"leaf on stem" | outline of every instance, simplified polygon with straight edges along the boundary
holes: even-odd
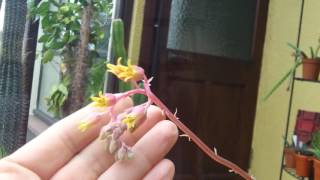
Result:
[[[291,76],[293,77],[293,75],[295,71],[302,63],[299,59],[297,62],[296,60],[296,62],[292,68],[290,68],[288,72],[277,82],[275,84],[262,99],[262,101],[264,101],[268,100],[268,99],[282,84],[287,78]]]

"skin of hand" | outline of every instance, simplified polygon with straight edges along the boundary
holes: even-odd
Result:
[[[108,113],[101,113],[101,109],[88,105],[53,125],[34,139],[10,155],[0,160],[0,179],[8,179],[12,180],[21,179],[27,180],[48,179],[59,180],[64,179],[77,180],[82,179],[86,180],[97,179],[102,180],[106,179],[110,180],[123,179],[138,180],[142,179],[147,180],[167,180],[173,178],[175,169],[172,162],[164,157],[174,145],[178,137],[178,132],[177,128],[171,121],[163,120],[165,118],[158,107],[152,106],[148,109],[147,114],[146,121],[142,124],[132,133],[127,132],[121,137],[125,143],[131,146],[134,153],[134,158],[129,160],[124,160],[115,162],[114,157],[105,150],[105,143],[98,138],[100,128],[108,122],[110,118]],[[79,122],[85,118],[89,118],[95,111],[101,120],[86,131],[82,133],[78,128]],[[115,109],[118,114],[132,105],[132,100],[128,98],[121,101],[117,104]]]

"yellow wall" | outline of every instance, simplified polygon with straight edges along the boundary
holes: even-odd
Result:
[[[134,3],[133,14],[132,19],[132,23],[130,35],[129,48],[128,53],[128,57],[131,58],[134,63],[135,63],[138,61],[140,50],[141,39],[143,24],[143,18],[144,10],[145,0],[135,0]]]
[[[288,109],[289,93],[286,89],[288,83],[286,83],[266,102],[258,102],[257,107],[254,134],[252,146],[253,151],[251,165],[251,173],[259,180],[278,180],[281,162],[283,143],[283,137],[285,133],[285,125]],[[295,43],[297,38],[300,9],[302,0],[270,0],[266,37],[260,83],[259,88],[259,99],[261,99],[274,83],[277,80],[287,71],[292,64],[293,59],[290,55],[291,51],[285,43],[290,42]],[[296,81],[296,85],[294,91],[294,99],[290,122],[290,135],[292,132],[296,114],[298,109],[316,111],[320,111],[320,83],[300,82]],[[306,50],[310,45],[315,45],[320,34],[320,21],[317,20],[320,16],[319,10],[320,6],[320,0],[306,0],[301,37],[301,47]],[[284,180],[293,179],[284,172]],[[301,76],[301,69],[298,69],[298,76]]]

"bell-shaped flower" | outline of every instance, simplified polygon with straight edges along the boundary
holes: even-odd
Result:
[[[121,146],[121,143],[119,139],[111,139],[110,141],[109,148],[109,152],[112,154],[116,152]]]
[[[119,150],[115,153],[115,159],[118,160],[131,159],[133,157],[133,153],[130,147],[129,147],[125,144],[123,143]]]
[[[122,118],[122,123],[126,124],[127,128],[127,130],[131,132],[145,120],[146,113],[147,109],[147,107],[144,103],[143,105],[141,105],[134,107],[130,113],[124,116],[123,120]]]
[[[116,99],[115,95],[108,93],[103,94],[100,90],[98,97],[97,95],[97,97],[91,97],[91,99],[94,103],[93,104],[94,107],[106,107],[114,105],[116,103]]]
[[[110,72],[117,76],[120,79],[126,82],[130,81],[128,80],[138,81],[143,79],[144,75],[144,71],[141,67],[134,65],[131,64],[131,60],[129,58],[126,66],[122,64],[121,63],[121,58],[118,58],[117,63],[116,65],[111,64],[107,64],[108,72]]]

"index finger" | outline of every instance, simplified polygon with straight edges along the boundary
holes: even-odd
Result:
[[[19,164],[31,170],[39,175],[43,179],[47,179],[50,177],[73,157],[78,152],[85,147],[99,135],[99,131],[102,126],[108,122],[110,118],[108,113],[98,113],[94,118],[99,118],[99,121],[85,132],[81,132],[78,128],[79,123],[90,115],[97,111],[98,109],[89,105],[53,125],[39,136],[6,158],[5,159]],[[115,108],[116,112],[120,112],[128,107],[132,106],[132,101],[128,98],[118,103]]]

